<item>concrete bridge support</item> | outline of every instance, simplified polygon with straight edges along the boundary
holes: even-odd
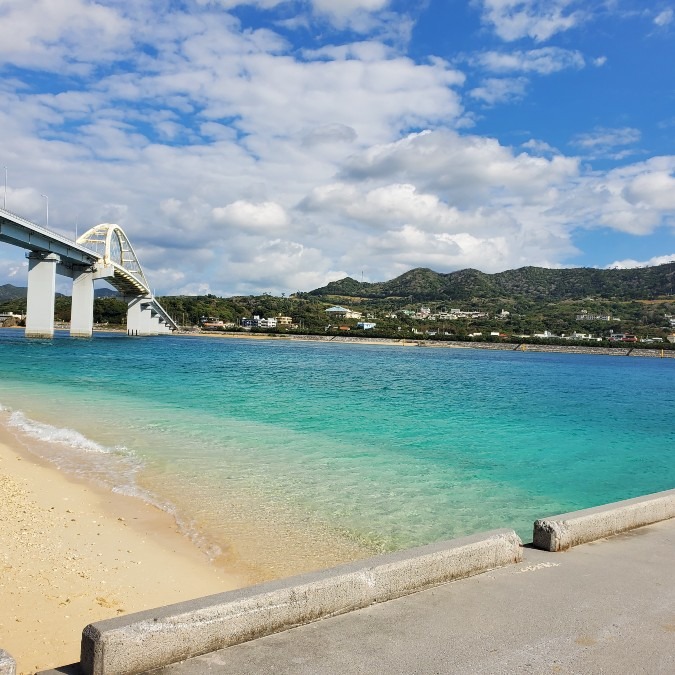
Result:
[[[73,269],[73,276],[71,318],[70,335],[74,337],[92,337],[93,328],[94,277],[94,273],[88,269]]]
[[[53,338],[54,330],[55,280],[56,274],[56,268],[60,261],[60,257],[52,253],[31,252],[27,256],[29,261],[27,299],[26,324],[25,337],[46,338]]]
[[[157,335],[159,330],[159,321],[147,307],[149,300],[146,296],[140,296],[132,299],[129,303],[127,314],[127,335],[142,336]]]
[[[94,281],[98,279],[110,278],[114,276],[114,269],[108,265],[97,264],[93,266],[74,265],[69,270],[62,266],[57,272],[73,278],[72,294],[71,321],[70,335],[74,337],[91,337],[93,332]]]

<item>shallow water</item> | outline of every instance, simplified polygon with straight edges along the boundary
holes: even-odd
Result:
[[[339,542],[343,558],[369,551],[391,550],[503,526],[513,527],[528,541],[535,518],[671,488],[675,485],[675,364],[674,360],[523,352],[507,352],[185,337],[132,338],[108,333],[87,341],[59,335],[53,340],[25,340],[18,331],[0,330],[0,418],[37,451],[64,468],[150,500],[175,512],[184,529],[215,555],[222,554],[266,567],[268,576],[324,563],[322,554]],[[291,557],[286,568],[278,560]]]

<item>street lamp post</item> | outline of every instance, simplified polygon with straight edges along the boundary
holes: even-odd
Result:
[[[4,170],[5,175],[4,188],[3,209],[6,210],[7,200],[7,195],[8,173],[8,169],[5,165]]]
[[[49,226],[49,199],[47,195],[42,194],[41,196],[46,199],[46,226],[45,226],[48,230]]]

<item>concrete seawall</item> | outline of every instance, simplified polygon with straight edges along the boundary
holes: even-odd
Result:
[[[535,547],[549,551],[562,551],[574,546],[592,541],[649,524],[675,517],[675,489],[623,501],[537,520],[534,524],[533,543]]]
[[[318,572],[269,583],[90,624],[83,631],[80,669],[87,675],[128,675],[156,668],[313,621],[393,599],[457,579],[464,578],[522,560],[522,543],[513,530],[497,530],[381,556]]]
[[[0,675],[16,675],[16,664],[13,658],[7,652],[0,648]]]

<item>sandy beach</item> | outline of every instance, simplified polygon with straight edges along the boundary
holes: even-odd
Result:
[[[27,453],[8,430],[0,429],[0,646],[15,657],[20,674],[79,661],[80,632],[89,622],[249,585],[244,575],[219,569],[181,533],[170,515],[137,499],[116,494],[74,480]]]

